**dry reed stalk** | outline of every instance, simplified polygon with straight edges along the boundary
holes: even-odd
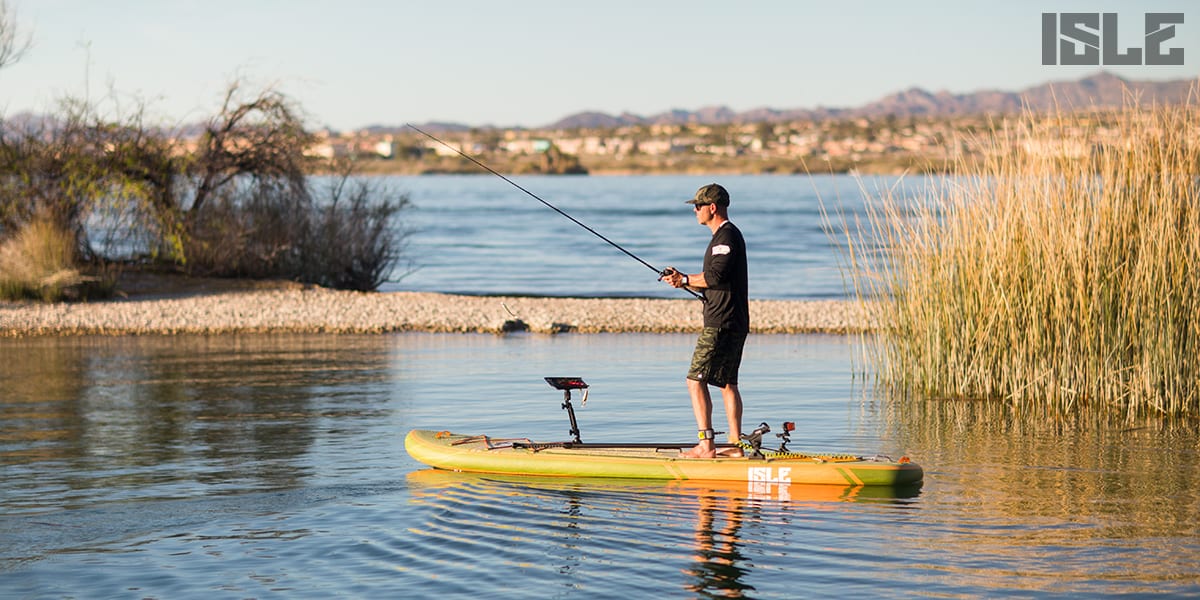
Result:
[[[72,235],[48,219],[38,219],[28,224],[11,238],[0,244],[0,296],[12,299],[31,297],[52,301],[61,299],[65,288],[78,284],[83,280],[75,267],[74,240]]]
[[[884,327],[870,355],[880,379],[894,389],[923,396],[1000,399],[1065,415],[1093,409],[1129,420],[1149,414],[1175,416],[1200,414],[1200,126],[1200,112],[1195,104],[1139,108],[1135,103],[1117,111],[1029,115],[997,125],[984,142],[984,160],[971,165],[959,161],[952,176],[933,181],[923,197],[912,199],[885,192],[870,213],[866,234],[850,243],[851,278],[860,299],[877,307]],[[882,256],[866,255],[871,247],[884,248]]]

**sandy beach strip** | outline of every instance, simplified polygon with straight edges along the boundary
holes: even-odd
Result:
[[[622,333],[627,332],[674,333],[700,330],[700,301],[689,299],[598,299],[474,296],[410,292],[366,293],[311,288],[303,289],[227,291],[167,297],[142,296],[108,301],[76,303],[0,303],[0,337],[87,335],[153,335],[294,332],[377,333],[409,331],[446,332]],[[756,333],[847,333],[869,329],[869,319],[860,305],[847,301],[751,301],[753,328]]]

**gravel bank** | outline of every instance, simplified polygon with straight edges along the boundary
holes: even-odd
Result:
[[[700,306],[697,300],[627,299],[594,299],[460,296],[431,293],[360,293],[318,289],[252,290],[189,294],[177,297],[136,297],[121,300],[68,304],[0,303],[0,337],[72,335],[201,334],[272,332],[378,333],[404,331],[449,332],[484,332],[529,331],[539,333],[664,332],[695,332],[700,328]],[[756,333],[848,333],[869,328],[869,319],[861,307],[848,301],[752,301],[751,315]]]

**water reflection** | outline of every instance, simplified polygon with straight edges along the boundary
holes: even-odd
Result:
[[[1114,426],[1091,422],[1051,422],[1034,415],[1018,414],[1003,403],[930,401],[909,403],[893,411],[893,424],[929,457],[927,461],[940,471],[939,479],[949,478],[962,483],[977,482],[966,487],[993,497],[987,509],[996,514],[1052,516],[1073,515],[1077,518],[1110,514],[1116,504],[1124,505],[1125,525],[1134,525],[1145,533],[1171,533],[1197,527],[1192,511],[1161,511],[1156,500],[1187,497],[1200,499],[1200,436],[1195,425],[1146,422],[1138,427]]]
[[[683,585],[686,590],[708,596],[739,598],[744,596],[744,591],[756,589],[743,581],[751,566],[742,550],[743,543],[739,536],[743,518],[747,511],[744,500],[736,497],[718,497],[702,494],[697,497],[697,512],[695,528],[695,546],[694,565],[686,572],[695,579]]]
[[[1200,439],[1195,424],[1148,422],[1133,426],[1092,419],[1040,414],[994,402],[908,401],[889,407],[888,421],[897,433],[921,450],[922,462],[932,466],[926,477],[938,491],[926,499],[924,511],[931,525],[916,542],[930,552],[947,553],[969,554],[988,568],[944,570],[965,585],[991,585],[1019,574],[1022,589],[1045,591],[1068,589],[1080,593],[1105,593],[1113,590],[1153,592],[1158,585],[1194,584],[1200,577],[1194,562],[1200,537]],[[1144,584],[1119,586],[1118,582],[1132,578]]]
[[[796,448],[908,454],[927,469],[925,485],[915,490],[790,485],[512,479],[425,471],[404,453],[400,440],[410,428],[456,427],[465,431],[557,439],[567,430],[558,395],[539,378],[550,374],[584,375],[595,390],[582,419],[585,439],[612,441],[674,437],[692,417],[676,371],[691,351],[692,336],[253,336],[0,340],[0,588],[18,596],[119,596],[181,597],[216,589],[249,597],[289,588],[327,597],[477,596],[485,589],[537,597],[703,596],[820,597],[986,597],[1163,593],[1195,596],[1200,590],[1200,439],[1195,424],[1116,426],[1022,413],[987,403],[884,401],[871,390],[855,396],[847,337],[761,336],[747,350],[748,421],[803,419]]]
[[[424,468],[408,474],[412,502],[427,508],[432,519],[417,530],[427,548],[466,544],[457,550],[467,557],[490,547],[489,561],[524,563],[522,555],[509,556],[505,543],[536,538],[558,574],[596,577],[596,573],[584,573],[612,550],[679,563],[677,582],[656,581],[651,589],[663,589],[664,584],[700,597],[746,597],[757,588],[750,581],[759,573],[752,556],[763,556],[788,530],[785,515],[797,511],[836,511],[836,504],[865,502],[912,506],[912,499],[920,494],[920,486],[904,488],[775,484],[769,490],[754,482],[716,482],[562,478],[463,473]],[[638,573],[623,571],[623,589],[632,589]],[[422,569],[425,558],[410,555],[409,568]],[[478,546],[468,536],[478,536],[486,541]]]
[[[312,472],[305,460],[325,420],[376,416],[388,410],[375,404],[356,403],[353,390],[389,380],[391,364],[387,345],[363,346],[354,339],[331,336],[224,336],[220,337],[34,339],[5,341],[0,366],[0,464],[10,473],[38,470],[41,463],[52,464],[57,482],[41,478],[5,498],[7,510],[64,504],[63,499],[84,499],[157,484],[165,494],[186,494],[190,487],[203,486],[212,491],[294,487]],[[46,498],[45,490],[58,488],[60,494]]]

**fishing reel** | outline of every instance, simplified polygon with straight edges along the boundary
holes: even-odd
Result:
[[[703,302],[708,302],[705,296],[689,286],[687,275],[679,271],[675,268],[669,266],[658,273],[658,281],[662,281],[666,278],[676,274],[682,275],[684,278],[684,285],[681,289]]]

